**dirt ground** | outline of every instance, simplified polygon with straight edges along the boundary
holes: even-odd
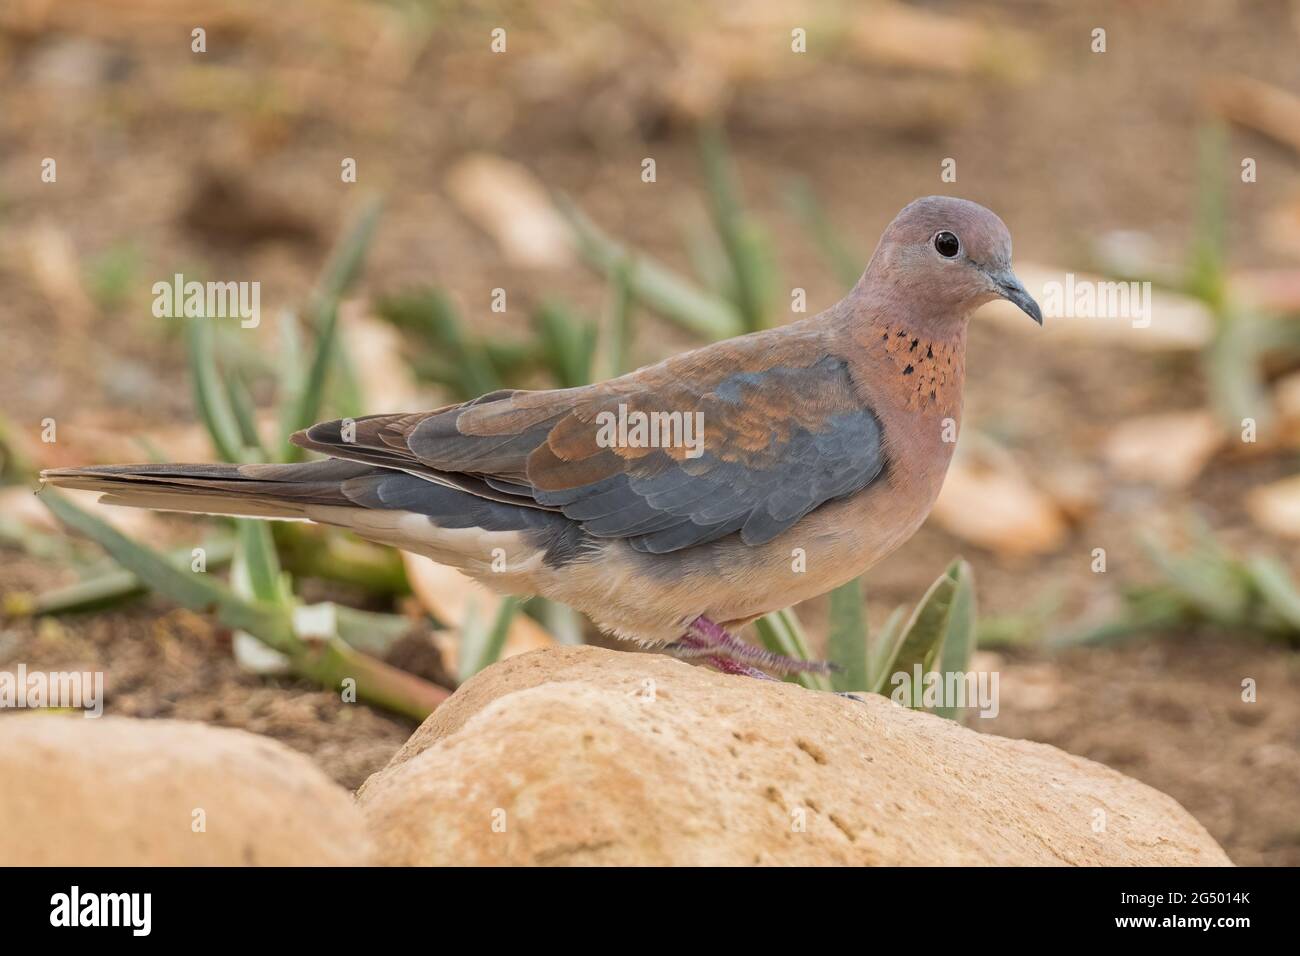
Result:
[[[976,730],[1044,742],[1106,764],[1175,797],[1220,842],[1236,865],[1300,865],[1300,838],[1295,801],[1300,774],[1300,736],[1296,729],[1300,708],[1300,665],[1294,652],[1238,639],[1181,636],[1103,650],[1077,649],[1055,656],[1017,652],[1000,661],[1002,712],[994,719],[969,721]],[[1242,680],[1254,678],[1259,695],[1253,704],[1242,700]]]
[[[510,338],[531,305],[554,293],[594,315],[604,297],[602,282],[579,268],[560,273],[514,268],[444,194],[445,170],[468,151],[491,151],[526,163],[546,185],[571,195],[605,228],[688,273],[682,237],[702,216],[702,178],[686,108],[663,91],[679,80],[692,92],[709,85],[684,69],[673,39],[691,35],[722,58],[738,25],[711,5],[677,4],[661,24],[650,10],[606,20],[581,3],[469,9],[441,4],[437,16],[404,20],[401,5],[330,2],[236,3],[206,22],[199,4],[122,3],[117,14],[88,1],[22,2],[0,12],[0,403],[6,420],[34,435],[51,414],[73,443],[79,426],[145,432],[194,421],[180,340],[149,314],[150,283],[175,271],[259,277],[267,312],[303,302],[337,232],[367,191],[390,197],[357,297],[365,299],[431,282],[443,285],[475,326]],[[948,190],[994,207],[1012,228],[1018,259],[1074,263],[1089,239],[1115,229],[1142,230],[1174,262],[1186,251],[1194,215],[1196,135],[1206,81],[1236,71],[1300,91],[1298,4],[1073,3],[1062,1],[922,5],[1030,38],[1035,66],[1026,80],[830,61],[796,73],[750,70],[719,103],[751,212],[771,233],[784,282],[808,289],[810,313],[832,304],[844,290],[782,197],[793,174],[812,184],[838,229],[865,255],[889,218],[913,196]],[[1241,501],[1247,488],[1295,470],[1285,455],[1214,464],[1190,490],[1169,493],[1113,480],[1096,465],[1110,425],[1132,414],[1200,406],[1206,393],[1195,359],[1054,342],[1050,328],[1015,334],[976,321],[970,344],[965,426],[997,434],[1030,476],[1047,482],[1063,468],[1089,471],[1102,486],[1097,506],[1056,554],[1020,560],[975,548],[931,524],[866,578],[873,612],[914,600],[957,552],[975,565],[981,615],[1014,615],[1043,600],[1057,609],[1038,639],[1114,609],[1121,586],[1146,574],[1132,528],[1199,510],[1230,545],[1268,551],[1300,569],[1293,546],[1248,524]],[[1037,642],[991,651],[985,663],[1002,674],[1002,715],[976,729],[1047,742],[1115,767],[1172,795],[1199,819],[1238,864],[1300,865],[1300,656],[1241,634],[1188,635],[1057,652]],[[388,759],[413,726],[297,682],[252,677],[232,663],[229,637],[203,618],[150,599],[117,610],[50,620],[0,618],[0,666],[106,670],[110,713],[202,720],[270,735],[312,756],[338,781],[353,788]],[[1230,193],[1231,263],[1293,268],[1300,244],[1279,245],[1263,225],[1269,212],[1300,194],[1300,158],[1280,144],[1236,130],[1231,149],[1255,157],[1266,176]],[[68,570],[0,544],[0,592],[35,592],[70,580]],[[104,275],[113,261],[129,261],[135,277],[114,296],[77,294],[60,271]],[[692,343],[680,331],[644,316],[634,349],[644,363]],[[501,67],[482,38],[506,17],[516,58]],[[210,22],[208,60],[189,52],[190,23]],[[511,314],[491,315],[483,289],[510,287]],[[341,156],[358,158],[359,183],[343,187],[337,173]],[[1109,52],[1091,55],[1086,38],[1097,24],[1108,29]],[[43,157],[59,157],[58,185],[41,184],[37,172]],[[1089,572],[1090,553],[1101,545],[1112,555],[1107,575]],[[939,161],[957,158],[958,184],[939,183]],[[639,182],[642,157],[657,159],[657,184]],[[1241,702],[1242,679],[1257,680],[1258,702]]]

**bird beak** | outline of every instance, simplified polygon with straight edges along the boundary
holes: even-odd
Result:
[[[1013,273],[1009,269],[990,275],[996,294],[1013,303],[1028,315],[1041,326],[1043,322],[1042,312],[1038,304],[1029,294]]]

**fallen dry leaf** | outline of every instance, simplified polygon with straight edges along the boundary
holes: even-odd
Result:
[[[1233,459],[1249,459],[1270,456],[1289,449],[1300,449],[1300,372],[1293,372],[1278,379],[1271,385],[1271,401],[1273,413],[1256,434],[1253,441],[1229,441],[1223,449],[1222,454]],[[1232,436],[1232,431],[1226,431],[1226,435]]]
[[[1300,370],[1289,374],[1277,380],[1273,390],[1275,408],[1280,419],[1291,424],[1300,425]]]
[[[1068,520],[1075,525],[1082,524],[1096,509],[1101,499],[1102,491],[1100,476],[1095,469],[1076,464],[1050,466],[1043,483],[1054,501]]]
[[[889,0],[881,0],[867,5],[849,28],[850,42],[855,53],[871,63],[959,75],[986,73],[1015,77],[1030,77],[1037,71],[1035,49],[1028,35],[1010,28],[994,29],[979,23]]]
[[[1169,488],[1185,487],[1197,477],[1211,458],[1225,443],[1226,433],[1210,410],[1196,409],[1136,417],[1120,423],[1110,434],[1105,445],[1104,456],[1109,465],[1122,477],[1129,480],[1147,482]]]
[[[1127,348],[1156,351],[1200,349],[1210,341],[1213,330],[1213,317],[1206,306],[1191,297],[1152,288],[1148,300],[1140,286],[1137,292],[1142,298],[1130,300],[1129,315],[1095,313],[1112,311],[1109,304],[1104,308],[1093,308],[1090,316],[1085,308],[1066,309],[1066,300],[1072,298],[1077,305],[1088,283],[1097,301],[1112,299],[1108,291],[1117,281],[1101,276],[1031,263],[1022,263],[1015,270],[1025,287],[1044,310],[1044,332],[1060,340],[1121,345]],[[1014,333],[1029,335],[1038,331],[1019,308],[1006,300],[998,299],[981,308],[981,313]],[[1149,303],[1149,320],[1136,309]]]
[[[1300,197],[1289,201],[1271,212],[1265,220],[1265,233],[1270,248],[1286,252],[1294,258],[1300,258]]]
[[[351,361],[361,392],[368,406],[387,412],[407,411],[431,406],[417,384],[410,366],[403,354],[403,340],[398,330],[369,314],[365,304],[358,300],[349,300],[341,305],[339,326],[342,336],[342,346]]]
[[[1052,663],[1036,663],[1000,670],[1000,699],[1007,702],[1009,708],[1019,711],[1040,711],[1052,709],[1060,704],[1064,686],[1059,669]]]
[[[1052,499],[1032,485],[1009,455],[982,448],[978,451],[963,452],[954,458],[932,513],[941,527],[960,538],[1003,555],[1014,556],[1047,553],[1058,550],[1068,532],[1064,515]]]
[[[76,328],[84,328],[97,311],[82,285],[79,261],[70,236],[63,230],[47,222],[41,222],[31,229],[26,246],[28,253],[28,271],[36,286],[47,300],[60,323]]]
[[[1264,531],[1287,538],[1300,539],[1300,474],[1250,490],[1246,499],[1247,510],[1254,522]]]
[[[1242,75],[1227,75],[1214,78],[1207,89],[1207,97],[1212,108],[1227,120],[1260,133],[1300,152],[1300,97],[1282,88]]]
[[[1236,272],[1230,278],[1232,293],[1235,301],[1267,314],[1300,312],[1300,270],[1291,269],[1267,269]]]
[[[574,260],[570,230],[554,207],[546,190],[531,172],[521,165],[490,154],[473,154],[462,159],[447,173],[446,184],[448,194],[466,216],[496,241],[509,262],[520,267],[541,268],[558,268],[571,265]]]

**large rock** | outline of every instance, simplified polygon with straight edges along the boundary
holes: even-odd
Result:
[[[387,767],[369,779],[360,793],[381,864],[654,864],[1225,865],[1230,861],[1205,830],[1170,797],[1098,764],[1040,744],[985,735],[874,696],[863,703],[790,685],[720,675],[667,658],[575,646],[535,652],[500,662],[469,681],[428,719]]]
[[[0,860],[7,865],[349,865],[369,862],[369,843],[361,815],[349,793],[329,780],[309,759],[278,743],[249,733],[186,722],[105,717],[98,719],[34,713],[0,718]]]

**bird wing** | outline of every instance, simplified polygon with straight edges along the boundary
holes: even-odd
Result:
[[[857,396],[846,361],[806,338],[776,339],[760,334],[694,352],[598,385],[559,390],[495,392],[466,403],[422,413],[375,416],[353,422],[325,422],[295,436],[296,443],[330,455],[401,470],[496,501],[560,512],[595,537],[625,539],[633,548],[654,554],[676,551],[736,533],[750,546],[770,541],[821,504],[857,492],[879,476],[885,464],[881,421]],[[638,435],[636,422],[652,423]]]

